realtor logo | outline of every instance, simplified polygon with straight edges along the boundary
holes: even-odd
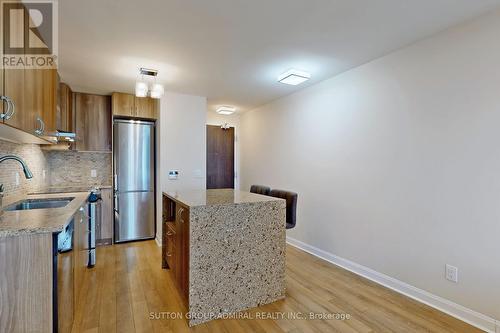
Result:
[[[54,1],[31,1],[27,2],[11,1],[5,1],[1,0],[1,14],[2,20],[1,29],[2,47],[3,45],[2,61],[4,68],[15,69],[25,69],[56,68],[56,46],[57,36],[56,32],[57,22],[56,9],[57,3]]]

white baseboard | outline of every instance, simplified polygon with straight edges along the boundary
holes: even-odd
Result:
[[[159,237],[155,237],[155,240],[158,246],[161,247],[162,246],[162,242],[157,238]]]
[[[384,286],[411,298],[457,318],[489,333],[500,333],[500,321],[487,316],[443,298],[408,284],[359,264],[337,256],[293,238],[287,236],[287,243],[302,250],[327,261]]]

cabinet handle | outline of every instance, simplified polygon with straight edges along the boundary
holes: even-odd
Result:
[[[168,231],[166,235],[169,236],[173,235],[173,233],[169,231]]]
[[[86,214],[85,209],[84,207],[80,207],[79,211],[81,212],[83,217],[85,218],[87,218],[88,220],[89,217],[87,213]],[[82,217],[82,222],[83,220],[83,219]]]
[[[0,96],[0,100],[4,103],[6,104],[7,108],[6,112],[0,114],[0,119],[7,120],[8,120],[14,115],[15,111],[15,105],[11,98],[10,98],[6,96]]]
[[[172,254],[167,252],[166,256],[169,257],[173,256],[172,255]]]
[[[45,125],[43,121],[40,117],[39,117],[38,116],[36,120],[40,123],[40,128],[39,128],[35,130],[35,134],[40,136],[41,135],[44,133]]]

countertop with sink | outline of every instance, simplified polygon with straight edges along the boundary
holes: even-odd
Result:
[[[28,234],[35,234],[61,232],[67,226],[78,209],[84,205],[90,193],[88,190],[83,192],[78,192],[43,194],[33,194],[8,198],[4,199],[3,208],[8,209],[10,205],[27,200],[37,200],[73,198],[65,207],[16,210],[4,210],[0,216],[0,237],[16,236]]]
[[[88,192],[95,188],[100,189],[111,189],[113,185],[85,185],[69,186],[65,186],[57,185],[55,186],[49,186],[40,188],[33,192],[32,194],[38,194],[57,193],[61,193],[82,192]]]

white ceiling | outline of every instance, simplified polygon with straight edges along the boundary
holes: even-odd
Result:
[[[250,109],[352,68],[456,24],[479,15],[500,5],[500,0],[139,0],[59,0],[60,26],[59,60],[61,77],[77,91],[107,93],[114,91],[133,92],[139,66],[160,69],[159,78],[167,90],[196,95],[207,96],[210,108],[220,105],[234,105],[241,111]],[[308,83],[295,87],[284,85],[276,82],[277,75],[293,67],[311,72],[312,78]]]

